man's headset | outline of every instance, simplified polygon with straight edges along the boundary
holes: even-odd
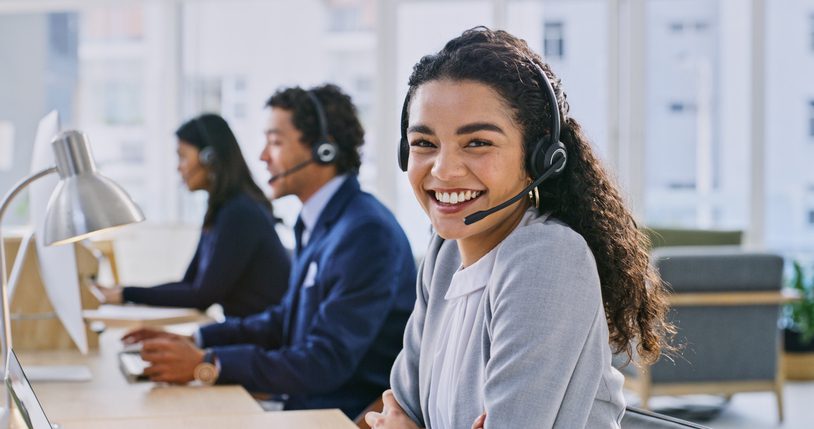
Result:
[[[511,205],[538,186],[544,181],[559,174],[564,170],[567,159],[567,154],[565,146],[559,139],[560,135],[560,114],[556,96],[552,84],[543,70],[537,63],[529,59],[531,63],[538,72],[540,78],[544,84],[550,106],[551,116],[550,132],[546,134],[534,144],[533,149],[527,154],[526,163],[532,177],[537,177],[529,185],[512,198],[492,208],[476,212],[464,218],[464,224],[469,225]],[[401,116],[401,136],[398,154],[398,164],[402,171],[407,171],[410,150],[407,138],[407,130],[409,95],[404,100]]]
[[[332,141],[328,132],[328,128],[327,121],[324,109],[316,94],[311,90],[307,90],[306,93],[316,112],[317,119],[319,126],[320,134],[317,140],[312,146],[312,155],[310,159],[301,162],[280,174],[273,176],[269,181],[269,183],[297,172],[312,163],[316,163],[320,165],[327,165],[335,162],[338,155],[339,149],[338,145]]]

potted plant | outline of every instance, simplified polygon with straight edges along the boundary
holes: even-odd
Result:
[[[786,305],[784,323],[784,339],[786,378],[794,380],[809,380],[814,379],[814,275],[807,278],[805,271],[799,261],[794,261],[792,275],[788,282],[787,286],[797,292],[799,298],[793,302]]]

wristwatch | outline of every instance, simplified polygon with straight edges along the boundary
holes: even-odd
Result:
[[[194,368],[193,376],[195,380],[205,385],[213,385],[216,381],[219,375],[219,369],[216,363],[216,357],[211,349],[207,349],[203,358],[203,361]]]

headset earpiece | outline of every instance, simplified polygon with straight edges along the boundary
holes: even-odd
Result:
[[[553,144],[548,144],[548,137],[545,137],[536,143],[528,159],[528,168],[533,178],[539,177],[545,172],[552,168],[556,167],[556,170],[552,173],[551,177],[556,176],[564,170],[567,159],[567,152],[564,144],[560,140]]]
[[[307,90],[306,93],[312,104],[316,112],[317,120],[319,126],[320,134],[317,140],[312,146],[312,158],[314,162],[321,165],[325,165],[333,163],[337,160],[339,153],[339,147],[335,142],[331,140],[328,130],[327,120],[324,109],[316,94],[311,90]]]
[[[216,161],[217,156],[214,150],[210,145],[201,149],[198,154],[198,160],[200,164],[206,167],[210,167],[214,165]]]
[[[327,141],[323,141],[313,146],[312,155],[313,160],[318,164],[324,165],[333,163],[336,159],[338,154],[338,147],[335,142]]]
[[[407,171],[409,156],[409,145],[406,133],[407,121],[407,110],[409,102],[409,93],[405,98],[403,105],[401,114],[400,127],[401,136],[398,151],[398,165],[403,172]]]
[[[409,156],[409,144],[405,138],[401,138],[400,145],[399,143],[398,163],[400,168],[403,172],[407,171]]]
[[[216,163],[217,155],[213,147],[212,147],[209,134],[205,125],[200,117],[194,119],[194,122],[199,132],[202,146],[198,154],[198,160],[200,164],[206,167],[210,167]]]

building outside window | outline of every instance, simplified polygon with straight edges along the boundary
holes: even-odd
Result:
[[[560,21],[544,22],[544,55],[547,60],[558,59],[563,59],[565,54],[564,49],[564,24]]]

